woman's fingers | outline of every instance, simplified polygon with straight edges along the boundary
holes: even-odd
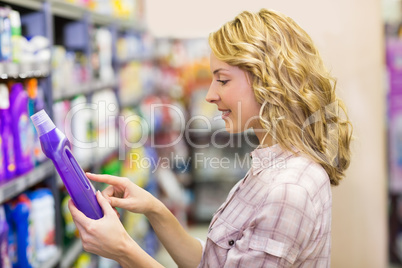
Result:
[[[102,182],[110,185],[114,185],[117,186],[123,184],[121,183],[125,183],[126,179],[124,178],[110,175],[102,174],[98,174],[88,173],[87,171],[86,175],[89,179],[93,181]]]
[[[70,199],[68,203],[68,206],[71,213],[76,223],[82,226],[85,226],[89,224],[89,219],[79,210],[78,209],[75,205],[72,199]]]
[[[68,203],[68,206],[73,218],[74,223],[76,227],[81,238],[82,240],[82,236],[86,234],[86,230],[85,230],[84,226],[88,226],[89,222],[87,217],[80,211],[76,208],[75,204],[74,204],[72,199],[70,199]]]
[[[113,197],[109,197],[110,205],[113,207],[117,207],[125,209],[127,209],[127,200],[120,198]]]
[[[112,213],[115,214],[115,212],[112,207],[109,201],[104,197],[100,191],[97,191],[96,195],[97,199],[97,200],[103,211],[104,215],[111,215]]]
[[[110,200],[109,198],[115,195],[115,190],[114,186],[109,186],[105,188],[102,192],[103,196],[107,199]]]

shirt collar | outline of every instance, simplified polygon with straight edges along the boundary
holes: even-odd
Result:
[[[252,159],[251,162],[251,171],[253,175],[260,173],[263,169],[274,168],[281,169],[286,168],[286,159],[293,155],[293,153],[289,151],[283,150],[279,144],[274,145],[269,147],[257,147],[251,154]],[[294,148],[293,148],[293,149],[296,152],[300,151]]]

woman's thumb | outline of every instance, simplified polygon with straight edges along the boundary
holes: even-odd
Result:
[[[100,191],[97,191],[96,194],[97,200],[104,213],[104,214],[115,213],[112,208],[111,205],[106,198],[102,195]]]
[[[125,209],[125,204],[124,199],[113,197],[107,197],[109,198],[109,202],[112,207],[116,207]]]

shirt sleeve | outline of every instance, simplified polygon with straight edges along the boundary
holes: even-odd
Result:
[[[245,235],[237,241],[235,247],[230,250],[226,261],[225,267],[230,267],[252,265],[248,267],[292,267],[298,258],[301,251],[308,243],[315,227],[314,223],[316,218],[314,208],[308,193],[303,187],[293,184],[281,184],[272,189],[261,206],[258,209],[257,217],[253,219],[248,228],[244,233]]]

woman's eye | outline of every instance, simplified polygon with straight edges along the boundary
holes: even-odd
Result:
[[[217,82],[222,83],[220,84],[224,85],[230,80],[217,80]]]

